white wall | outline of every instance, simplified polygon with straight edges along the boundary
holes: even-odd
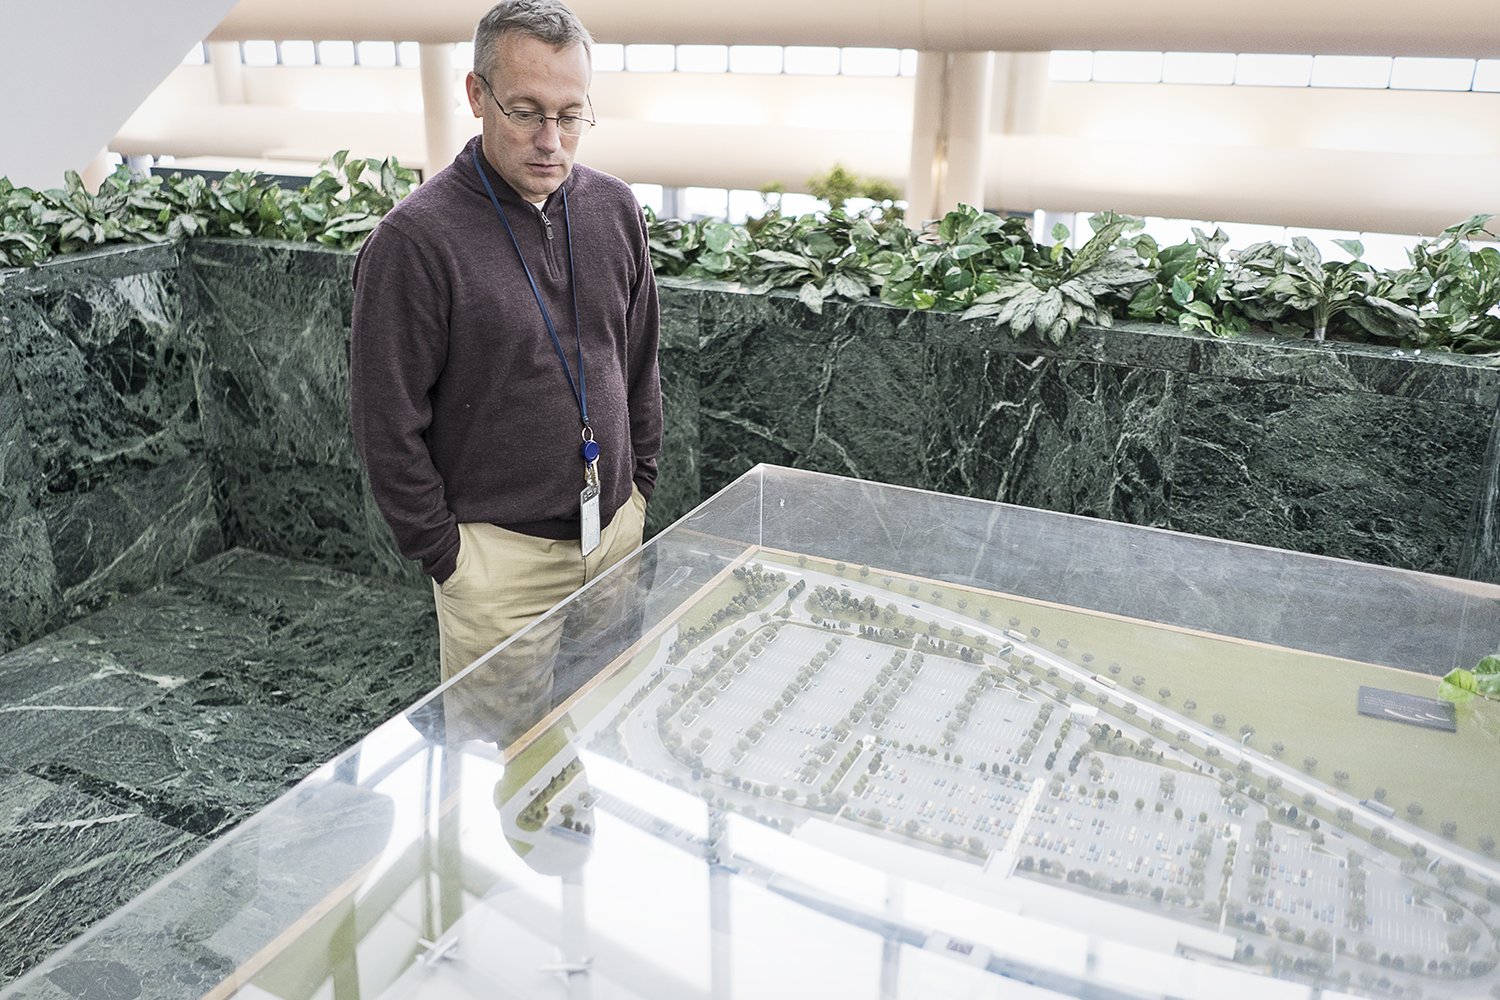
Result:
[[[84,171],[136,109],[178,65],[185,54],[235,6],[235,0],[68,0],[0,0],[0,121],[0,174],[21,185],[39,188],[61,186],[64,170]]]

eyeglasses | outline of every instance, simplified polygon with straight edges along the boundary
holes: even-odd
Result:
[[[476,73],[475,75],[483,82],[486,90],[499,109],[506,117],[511,125],[522,131],[533,132],[541,130],[548,119],[555,122],[560,133],[573,137],[584,136],[596,123],[592,118],[579,115],[566,115],[548,116],[536,111],[522,109],[506,110],[496,97],[491,86],[486,78]],[[592,114],[591,98],[588,111]]]

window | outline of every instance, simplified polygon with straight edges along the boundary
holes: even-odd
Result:
[[[317,53],[315,44],[309,40],[290,40],[279,42],[279,51],[281,64],[287,66],[312,66],[317,64]]]
[[[1228,85],[1234,83],[1237,58],[1234,53],[1210,53],[1168,52],[1163,55],[1163,82],[1181,84],[1214,85]]]
[[[320,41],[317,46],[320,65],[346,67],[355,65],[355,48],[352,41]]]
[[[266,40],[248,40],[241,43],[241,52],[242,62],[248,66],[274,66],[278,64],[277,46],[274,41]]]
[[[894,49],[849,47],[841,50],[841,71],[844,75],[857,76],[896,76],[900,74],[901,64],[900,50]]]
[[[744,45],[736,45],[729,48],[729,64],[730,72],[756,74],[778,74],[782,72],[782,48],[778,46]]]
[[[1092,80],[1102,82],[1156,83],[1162,80],[1164,56],[1158,52],[1111,51],[1100,51],[1093,54]]]
[[[1310,83],[1313,59],[1311,55],[1259,54],[1240,54],[1237,59],[1235,84],[1247,86],[1280,86],[1303,87]]]
[[[357,46],[357,61],[360,66],[378,68],[390,68],[396,66],[396,47],[394,42],[386,41],[360,41]]]
[[[1389,57],[1339,56],[1320,55],[1314,57],[1311,78],[1311,86],[1318,87],[1385,89],[1390,83],[1393,59]]]
[[[1476,61],[1471,59],[1456,59],[1395,57],[1390,83],[1391,89],[1412,89],[1466,91],[1471,88],[1475,75]]]
[[[837,47],[787,46],[784,51],[784,72],[789,74],[808,75],[839,75],[841,64],[841,52]]]
[[[595,72],[619,72],[625,70],[625,46],[618,44],[594,44],[592,48],[592,64]]]
[[[723,45],[680,45],[676,51],[676,68],[678,72],[691,73],[724,73],[728,71],[729,64],[728,47]]]
[[[674,72],[675,66],[675,48],[670,45],[646,44],[626,45],[624,51],[626,69],[631,72],[664,73]]]

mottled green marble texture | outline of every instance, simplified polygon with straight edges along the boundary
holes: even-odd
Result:
[[[756,295],[719,283],[663,279],[661,359],[666,428],[659,483],[647,516],[648,535],[660,530],[759,461],[1439,573],[1500,581],[1500,372],[1480,359],[1254,337],[1220,340],[1160,327],[1085,329],[1060,348],[945,315],[835,302],[816,316],[787,294]],[[400,556],[371,496],[349,433],[347,353],[353,255],[323,248],[248,240],[199,240],[186,246],[116,250],[0,276],[0,648],[13,648],[232,545],[425,586],[414,566]]]
[[[436,634],[427,582],[398,552],[374,505],[350,437],[347,413],[351,254],[308,246],[210,239],[179,246],[118,249],[0,275],[0,905],[0,982],[17,975],[436,683]],[[647,532],[658,532],[755,464],[764,462],[1450,575],[1500,582],[1500,371],[1483,360],[1251,337],[1222,341],[1158,327],[1087,329],[1060,348],[950,316],[832,302],[816,316],[789,294],[755,295],[724,284],[663,279],[661,366],[667,432]],[[201,940],[215,920],[184,901],[182,935],[158,956],[211,988],[233,964]],[[57,995],[138,995],[140,955],[67,974]],[[201,877],[255,882],[226,852]],[[350,814],[376,832],[385,818],[354,802]]]
[[[1442,574],[1500,580],[1494,536],[1496,406],[1500,398],[1500,371],[1480,360],[1345,344],[1316,344],[1249,336],[1223,341],[1160,327],[1085,329],[1061,348],[1032,338],[1014,339],[985,321],[965,323],[953,314],[915,313],[872,304],[829,303],[820,317],[783,292],[759,297],[728,286],[664,282],[663,300],[700,319],[697,458],[705,497],[759,461]]]
[[[430,596],[403,585],[234,549],[0,658],[0,986],[114,909],[437,684],[436,624]]]
[[[109,251],[0,277],[0,585],[0,648],[11,648],[150,585],[224,548],[198,392],[204,343],[190,314],[179,247],[151,247]]]

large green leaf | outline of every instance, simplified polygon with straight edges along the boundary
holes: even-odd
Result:
[[[823,296],[820,290],[815,284],[809,282],[804,284],[799,288],[798,297],[802,304],[818,315],[822,313]]]
[[[1468,703],[1475,697],[1478,687],[1473,673],[1463,668],[1455,668],[1442,678],[1439,687],[1439,697],[1460,704]]]

